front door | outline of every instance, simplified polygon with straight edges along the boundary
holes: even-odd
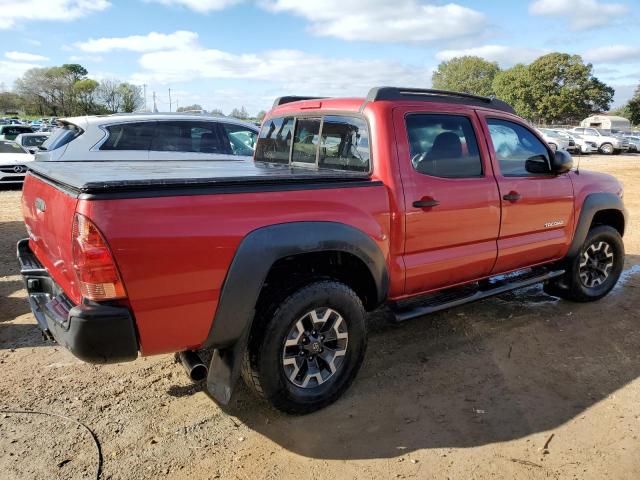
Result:
[[[502,219],[498,247],[498,258],[493,273],[501,273],[562,258],[565,254],[572,237],[574,218],[573,186],[568,174],[558,175],[547,173],[531,173],[526,167],[527,160],[546,164],[550,171],[550,160],[552,153],[546,144],[525,124],[513,119],[491,114],[482,113],[483,124],[489,138],[502,204]]]
[[[400,171],[405,195],[405,237],[404,262],[406,271],[405,294],[411,295],[465,282],[489,275],[496,260],[500,217],[500,200],[485,141],[479,142],[481,128],[474,111],[463,107],[451,106],[450,113],[434,113],[415,111],[409,107],[400,107],[393,110]]]

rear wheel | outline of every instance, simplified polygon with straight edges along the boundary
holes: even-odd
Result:
[[[608,155],[610,155],[614,153],[614,149],[612,144],[610,143],[605,143],[601,145],[600,149],[601,153]]]
[[[608,294],[617,282],[622,272],[624,261],[624,246],[619,232],[610,226],[598,226],[590,230],[578,255],[566,263],[567,273],[558,280],[550,282],[544,287],[546,293],[577,302],[586,302],[598,300]]]
[[[255,393],[269,401],[275,408],[284,412],[299,414],[309,413],[329,405],[341,396],[355,378],[364,357],[367,339],[364,307],[358,296],[346,285],[333,281],[319,281],[303,287],[279,303],[255,330],[249,343],[243,366],[243,378]]]

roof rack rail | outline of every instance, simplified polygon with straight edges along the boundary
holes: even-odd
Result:
[[[300,101],[309,100],[324,99],[328,97],[308,96],[283,96],[275,99],[272,108],[289,103]]]
[[[433,89],[405,88],[396,87],[375,87],[370,90],[366,98],[366,102],[371,102],[383,100],[414,100],[462,104],[484,106],[504,111],[510,113],[515,113],[513,107],[507,103],[498,99],[459,92]]]

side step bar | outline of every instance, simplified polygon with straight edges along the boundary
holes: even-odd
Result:
[[[517,289],[544,282],[563,275],[565,270],[558,270],[536,269],[523,274],[511,274],[499,276],[479,283],[475,286],[466,286],[450,289],[397,303],[391,307],[395,314],[395,321],[400,322],[427,315],[439,311],[469,303]]]

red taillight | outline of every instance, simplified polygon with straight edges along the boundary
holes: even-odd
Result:
[[[88,219],[82,215],[76,213],[72,230],[72,248],[74,268],[83,298],[96,301],[109,300],[126,297],[126,293],[116,265],[109,249],[102,235],[94,224]]]

